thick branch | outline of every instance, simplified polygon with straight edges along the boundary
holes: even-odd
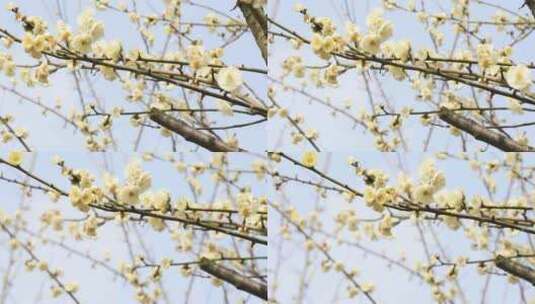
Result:
[[[486,128],[472,119],[470,119],[443,108],[438,115],[440,119],[447,123],[472,135],[476,139],[487,143],[503,151],[510,152],[526,152],[535,151],[535,149],[529,146],[525,146],[518,143],[504,135]]]
[[[524,5],[527,5],[531,11],[532,14],[535,18],[535,0],[525,0]]]
[[[495,263],[497,267],[517,277],[525,280],[535,286],[535,270],[527,266],[520,263],[499,255],[496,258]]]
[[[204,258],[201,259],[200,268],[204,271],[234,286],[239,289],[263,299],[267,301],[267,287],[266,285],[256,281],[254,281],[233,270],[210,261],[210,260]]]
[[[243,0],[238,0],[238,6],[242,12],[259,48],[261,52],[262,56],[267,64],[268,49],[267,40],[267,18],[263,8],[255,8],[252,4],[248,4],[242,1]]]
[[[168,115],[158,110],[152,110],[150,114],[150,119],[160,125],[183,137],[187,141],[194,143],[212,152],[236,152],[241,151],[241,149],[232,147],[213,135],[208,133],[197,130],[178,118]]]

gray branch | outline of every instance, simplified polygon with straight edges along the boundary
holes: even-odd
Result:
[[[257,8],[253,7],[253,5],[245,3],[239,0],[237,4],[241,11],[244,16],[248,26],[251,31],[260,50],[262,56],[267,64],[268,53],[267,34],[267,18],[265,13],[262,8]]]
[[[522,145],[502,134],[488,129],[483,126],[474,120],[455,113],[444,108],[442,108],[438,116],[443,121],[470,134],[477,140],[485,142],[503,151],[510,152],[526,152],[535,151],[533,147]]]
[[[226,267],[217,264],[205,258],[201,258],[200,269],[232,285],[236,287],[236,288],[263,299],[267,301],[267,288],[266,284],[261,283],[244,276],[236,271]]]
[[[532,14],[535,18],[535,0],[525,0],[524,5],[527,5],[531,11]]]
[[[241,149],[232,147],[213,135],[196,129],[192,127],[185,122],[177,118],[154,109],[150,114],[150,119],[160,125],[183,137],[187,141],[194,143],[212,152],[237,152],[242,151]]]
[[[496,266],[504,271],[509,273],[530,283],[535,286],[535,270],[532,268],[502,256],[498,255],[495,260]]]

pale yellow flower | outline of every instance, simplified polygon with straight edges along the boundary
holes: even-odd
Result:
[[[65,41],[63,42],[69,41],[69,40],[72,35],[72,33],[70,27],[60,20],[60,21],[57,22],[57,26],[58,34],[57,36],[60,41]]]
[[[243,81],[241,73],[237,68],[233,67],[227,67],[220,70],[216,76],[216,80],[218,84],[223,90],[231,92],[235,90],[242,85]]]
[[[78,291],[79,287],[78,283],[74,282],[70,282],[70,283],[65,284],[65,289],[67,292],[74,293]]]
[[[514,115],[515,114],[523,114],[523,110],[522,105],[519,100],[511,98],[507,98],[508,103],[508,107]]]
[[[375,54],[379,52],[381,43],[380,38],[378,35],[374,34],[367,34],[361,41],[361,46],[363,50],[372,54]]]
[[[104,46],[104,53],[106,56],[114,61],[116,61],[120,58],[121,54],[122,48],[121,42],[117,41],[118,40],[114,40],[109,42]]]
[[[309,167],[313,167],[316,165],[317,161],[317,154],[313,151],[307,151],[303,154],[302,158],[302,162],[305,166]]]
[[[348,41],[353,43],[359,41],[361,37],[358,27],[353,23],[348,21],[345,25],[346,35]]]
[[[324,77],[326,81],[326,82],[332,85],[334,85],[338,84],[337,78],[338,76],[338,67],[336,64],[332,64],[325,70]]]
[[[230,103],[224,100],[218,100],[217,105],[218,110],[225,116],[233,116],[234,114],[233,110]]]
[[[530,70],[524,65],[520,65],[512,67],[508,70],[505,76],[507,82],[511,87],[521,91],[526,90],[531,86],[531,79]]]
[[[79,34],[75,36],[71,39],[70,43],[73,49],[81,53],[88,53],[91,49],[92,39],[90,35],[85,33],[81,34]]]
[[[397,43],[393,44],[393,52],[396,57],[402,61],[405,62],[408,60],[410,53],[411,46],[409,41],[407,40],[402,40]]]
[[[380,37],[381,41],[385,41],[391,37],[393,33],[393,24],[389,21],[385,21],[377,30],[377,35]]]
[[[14,150],[9,153],[7,160],[8,163],[14,166],[20,166],[23,160],[23,152],[18,150]]]
[[[48,65],[46,61],[43,61],[40,66],[36,68],[35,72],[35,76],[38,81],[44,84],[48,84],[48,80],[49,72]]]
[[[476,52],[480,68],[484,70],[489,68],[496,63],[496,53],[493,48],[494,47],[490,44],[486,43],[487,44],[479,44],[476,49]]]
[[[208,13],[204,18],[204,22],[208,25],[208,29],[210,32],[214,32],[216,28],[220,23],[220,22],[217,16],[213,13]]]

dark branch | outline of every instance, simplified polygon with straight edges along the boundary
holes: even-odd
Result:
[[[535,17],[535,0],[525,0],[524,5],[527,5],[529,8],[533,16]]]
[[[252,4],[248,4],[244,3],[240,0],[238,0],[238,6],[242,12],[259,48],[261,52],[262,56],[267,64],[268,51],[267,40],[267,18],[265,13],[262,8],[255,8]]]
[[[465,117],[443,108],[438,115],[441,120],[447,123],[472,135],[477,140],[485,142],[503,151],[510,152],[526,152],[535,151],[533,147],[522,145],[504,135],[486,128],[478,123],[474,120]]]
[[[506,272],[524,280],[525,280],[535,286],[535,270],[527,266],[520,263],[499,255],[496,258],[495,263],[497,267]]]

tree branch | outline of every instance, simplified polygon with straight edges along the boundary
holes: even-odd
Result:
[[[252,4],[248,4],[241,0],[238,0],[237,4],[245,18],[249,28],[250,29],[261,52],[262,56],[267,64],[268,51],[267,40],[267,18],[263,8],[255,8]]]
[[[251,280],[250,278],[244,276],[236,271],[223,266],[217,264],[205,258],[201,258],[200,267],[202,270],[232,285],[239,289],[263,299],[267,301],[267,286],[259,282]]]
[[[535,270],[532,268],[502,256],[498,255],[495,261],[496,266],[504,271],[509,273],[517,277],[525,280],[535,286]]]
[[[194,143],[212,152],[238,152],[243,150],[239,148],[235,148],[230,146],[218,138],[208,133],[197,130],[178,118],[168,115],[154,108],[149,115],[150,119],[160,125],[183,137],[187,141]]]
[[[532,14],[535,18],[535,0],[525,0],[524,5],[527,5],[531,11]]]
[[[470,119],[446,109],[442,108],[438,115],[441,120],[447,123],[472,135],[477,140],[485,142],[503,151],[510,152],[526,152],[535,151],[533,147],[522,145],[509,138],[504,135],[486,128],[474,120]]]

